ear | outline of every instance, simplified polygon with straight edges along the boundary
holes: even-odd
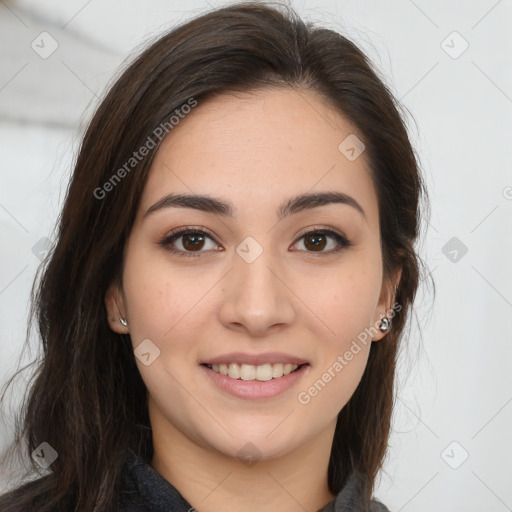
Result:
[[[402,273],[402,266],[395,273],[390,276],[384,276],[379,300],[372,325],[377,328],[372,330],[377,331],[375,335],[372,339],[372,341],[378,341],[385,337],[390,332],[382,332],[380,329],[380,322],[383,317],[387,317],[391,321],[390,331],[393,327],[390,312],[393,311],[393,306],[395,302],[396,294],[396,290],[398,287]]]
[[[124,326],[120,321],[120,318],[127,319],[125,302],[119,284],[115,283],[111,283],[105,295],[105,301],[108,323],[113,331],[120,334],[127,334],[129,331],[128,326]]]

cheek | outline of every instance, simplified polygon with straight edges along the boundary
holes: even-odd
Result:
[[[310,276],[301,282],[301,293],[309,299],[305,301],[323,326],[321,331],[326,340],[330,339],[340,350],[344,343],[371,325],[373,317],[378,301],[382,279],[379,264],[373,263],[373,267],[362,258],[358,262],[355,257],[353,264],[340,267],[322,275]]]
[[[306,417],[320,418],[324,421],[334,419],[351,398],[360,382],[366,366],[370,348],[370,344],[363,346],[356,355],[350,350],[333,355],[325,366],[319,366],[311,375],[297,395],[297,400]],[[346,353],[351,352],[350,360],[346,359]]]
[[[365,370],[371,346],[372,333],[368,330],[372,326],[373,316],[379,299],[382,278],[380,261],[369,251],[364,253],[355,254],[327,275],[308,276],[301,287],[303,293],[310,288],[311,310],[315,312],[315,324],[324,326],[313,333],[318,341],[317,362],[297,400],[311,413],[317,414],[321,417],[337,414],[350,398],[357,387]],[[314,331],[314,326],[310,327]]]
[[[193,285],[188,278],[182,276],[178,279],[169,273],[169,266],[165,259],[165,255],[156,257],[154,253],[134,248],[127,252],[123,280],[123,285],[127,301],[128,314],[130,319],[132,340],[136,343],[139,339],[148,338],[162,339],[172,330],[193,306],[199,299],[202,294],[197,282]]]
[[[299,403],[304,406],[307,413],[320,418],[335,417],[348,401],[357,387],[365,370],[371,346],[372,334],[365,331],[371,326],[373,313],[378,299],[379,289],[376,285],[379,277],[377,273],[369,273],[362,270],[360,272],[341,275],[336,279],[326,280],[323,294],[319,291],[315,296],[314,309],[324,328],[314,332],[318,345],[316,353],[316,364],[311,369],[311,373],[301,389],[297,397]]]
[[[127,266],[127,273],[131,276],[124,280],[124,287],[126,295],[128,298],[128,312],[130,320],[132,338],[134,333],[133,329],[137,329],[145,337],[157,336],[167,324],[167,329],[171,328],[174,319],[169,317],[169,311],[176,311],[176,307],[180,304],[174,304],[169,302],[170,296],[168,292],[169,284],[159,276],[157,269],[143,266],[138,266],[136,271],[132,271]]]

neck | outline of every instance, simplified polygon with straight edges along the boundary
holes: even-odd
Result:
[[[284,512],[297,512],[297,510],[319,510],[336,497],[328,489],[327,472],[335,425],[335,421],[315,438],[278,458],[245,460],[218,452],[214,448],[201,446],[183,434],[161,416],[153,414],[152,420],[154,455],[151,461],[152,467],[171,483],[192,506],[202,512],[212,512],[220,510],[231,512],[242,510],[249,512],[272,509]]]

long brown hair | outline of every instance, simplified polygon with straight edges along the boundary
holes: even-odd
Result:
[[[348,403],[339,413],[328,470],[328,486],[337,495],[353,470],[364,476],[366,500],[370,498],[386,452],[394,399],[394,376],[399,344],[416,294],[422,263],[414,247],[420,229],[420,199],[427,197],[417,161],[407,133],[403,112],[364,54],[351,41],[334,31],[304,23],[292,8],[260,2],[246,2],[210,11],[164,34],[140,54],[117,79],[97,109],[84,135],[58,224],[55,242],[33,281],[28,332],[35,316],[43,346],[32,384],[23,400],[13,445],[29,454],[44,441],[58,453],[49,474],[31,481],[2,506],[3,512],[29,510],[28,505],[44,495],[37,511],[110,512],[116,501],[126,447],[135,447],[138,453],[150,458],[153,451],[145,385],[136,366],[130,338],[113,333],[107,322],[104,297],[112,281],[120,283],[124,248],[151,164],[161,140],[156,140],[156,147],[110,187],[105,186],[154,132],[193,98],[198,103],[219,93],[256,90],[267,87],[284,87],[314,91],[358,128],[363,138],[378,199],[384,273],[389,276],[399,268],[403,269],[395,298],[400,305],[386,339],[373,345],[362,380]],[[42,476],[39,466],[30,459],[35,475]],[[100,198],[99,188],[109,192]]]

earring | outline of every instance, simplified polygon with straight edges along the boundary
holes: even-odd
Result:
[[[128,325],[128,323],[126,319],[122,318],[120,318],[120,322],[123,326],[127,327]]]
[[[390,320],[386,317],[381,318],[380,329],[382,332],[386,332],[389,331],[390,327]]]

